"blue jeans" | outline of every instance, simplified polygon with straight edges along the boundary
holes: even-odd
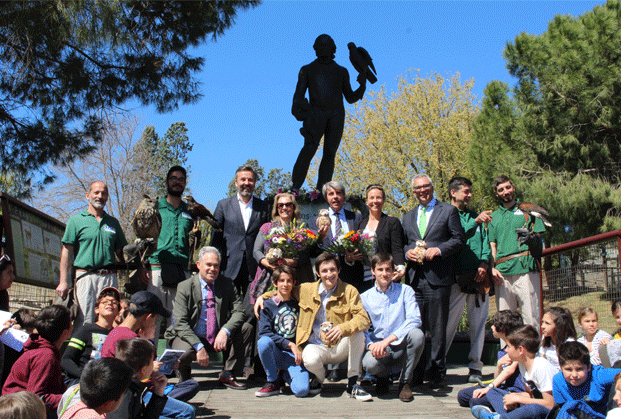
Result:
[[[185,402],[174,399],[169,397],[163,410],[160,417],[162,419],[194,419],[196,414],[195,409],[193,406]],[[147,391],[143,398],[145,405],[148,404],[153,392]]]
[[[491,388],[486,395],[487,400],[496,412],[500,414],[500,419],[544,419],[551,410],[542,405],[533,403],[534,404],[521,405],[517,408],[509,412],[504,409],[503,396],[511,392],[497,388]]]
[[[293,393],[298,397],[304,397],[308,394],[309,388],[309,375],[306,369],[301,365],[296,365],[294,355],[277,347],[273,340],[266,336],[261,336],[257,343],[257,348],[260,359],[264,367],[267,377],[267,381],[274,382],[278,379],[278,370],[284,370],[284,378],[290,386]]]

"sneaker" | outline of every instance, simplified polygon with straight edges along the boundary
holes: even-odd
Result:
[[[482,382],[482,375],[481,371],[473,369],[469,369],[468,383],[483,385]]]
[[[255,392],[255,396],[258,397],[267,397],[279,394],[280,392],[280,385],[275,382],[266,382],[264,386],[259,390]]]
[[[471,412],[475,418],[480,419],[497,419],[501,416],[500,415],[496,413],[491,411],[487,406],[481,405],[476,405],[471,408]]]
[[[372,396],[361,387],[357,384],[354,384],[352,388],[348,391],[349,397],[354,398],[359,401],[372,401]]]
[[[320,394],[322,389],[322,385],[316,377],[315,377],[310,381],[309,388],[309,394],[311,395],[315,395]]]

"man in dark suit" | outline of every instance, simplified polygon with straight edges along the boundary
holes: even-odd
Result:
[[[253,256],[254,242],[261,226],[269,220],[268,205],[262,200],[253,196],[257,175],[255,169],[251,166],[247,165],[238,168],[235,175],[235,185],[238,192],[235,196],[224,199],[218,202],[214,215],[219,227],[222,231],[213,233],[211,245],[219,249],[222,255],[221,269],[227,278],[232,278],[239,294],[243,296],[257,269],[257,263]]]
[[[246,385],[236,382],[235,373],[241,372],[247,355],[253,343],[254,330],[248,323],[244,323],[245,317],[242,300],[231,280],[220,274],[220,253],[215,247],[204,247],[200,250],[197,264],[199,272],[178,285],[174,303],[172,324],[167,330],[165,336],[171,348],[186,351],[180,360],[179,371],[183,382],[191,377],[191,362],[196,359],[199,365],[205,367],[209,365],[209,352],[229,351],[219,380],[227,387],[234,389],[246,389]]]
[[[362,218],[360,213],[349,211],[343,208],[345,201],[345,187],[340,181],[329,181],[323,185],[322,191],[324,198],[329,206],[329,215],[331,222],[331,226],[324,226],[317,231],[318,237],[318,243],[322,243],[321,247],[326,248],[330,245],[334,237],[345,234],[354,229],[354,225],[359,224]],[[363,255],[356,250],[355,252],[348,252],[344,257],[340,256],[341,268],[340,276],[342,280],[354,286],[361,292],[363,277],[363,269],[361,264],[355,262],[363,259]],[[324,250],[317,248],[312,255],[314,258]],[[316,227],[316,221],[314,220],[309,224]]]
[[[434,188],[429,176],[422,174],[415,176],[412,182],[413,191],[419,202],[415,208],[404,215],[402,222],[405,234],[405,249],[407,262],[406,281],[414,288],[423,323],[422,330],[429,333],[431,337],[431,350],[429,362],[422,357],[414,373],[413,385],[421,385],[425,369],[429,375],[432,388],[443,387],[446,372],[445,359],[446,335],[451,287],[454,282],[454,256],[464,244],[464,233],[456,207],[439,201],[434,196]],[[416,241],[425,241],[426,248],[419,258],[416,248]]]

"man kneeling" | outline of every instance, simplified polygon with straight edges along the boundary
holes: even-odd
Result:
[[[292,294],[299,302],[300,313],[296,336],[297,347],[303,347],[302,358],[305,368],[316,377],[311,380],[309,394],[320,394],[325,375],[324,364],[337,364],[348,360],[348,378],[347,393],[353,398],[363,401],[370,401],[372,397],[357,384],[361,369],[361,362],[364,351],[364,332],[370,325],[369,319],[362,305],[358,291],[352,286],[339,279],[340,266],[337,256],[323,252],[315,261],[315,270],[320,278],[319,282],[304,283],[294,289]],[[255,314],[259,306],[263,308],[263,300],[271,297],[274,293],[266,293],[258,299],[255,305]]]
[[[375,278],[375,286],[361,295],[362,303],[370,318],[372,326],[371,330],[365,332],[367,351],[363,359],[363,367],[370,374],[377,377],[376,390],[378,395],[387,394],[390,383],[390,367],[397,365],[401,368],[399,383],[399,400],[406,402],[412,401],[413,397],[409,384],[413,377],[414,369],[418,362],[424,348],[425,339],[420,327],[422,323],[419,310],[413,289],[400,283],[393,283],[394,265],[392,255],[384,253],[378,253],[372,257],[371,264],[372,272]]]

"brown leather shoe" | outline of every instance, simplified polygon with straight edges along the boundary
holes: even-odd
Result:
[[[401,388],[400,392],[399,393],[399,399],[403,402],[409,402],[413,401],[414,398],[411,390],[409,384],[405,383]]]
[[[232,389],[239,390],[246,390],[247,386],[236,381],[235,377],[233,376],[226,377],[221,375],[219,379],[220,382],[225,386]]]

